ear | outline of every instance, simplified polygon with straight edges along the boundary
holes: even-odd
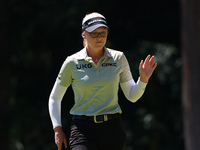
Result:
[[[82,34],[83,39],[86,39],[85,31],[83,31]]]

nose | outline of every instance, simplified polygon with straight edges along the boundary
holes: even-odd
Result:
[[[102,37],[100,32],[99,34],[98,32],[97,38],[101,38]]]
[[[102,39],[102,38],[101,34],[98,34],[98,36],[96,38],[98,41]]]

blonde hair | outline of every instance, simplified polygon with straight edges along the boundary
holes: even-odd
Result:
[[[102,14],[95,12],[91,12],[93,13],[86,14],[82,21],[82,25],[88,20],[92,18],[98,17],[102,17],[102,18],[106,19]],[[87,41],[85,38],[83,41],[83,46],[85,47],[87,45]],[[85,32],[84,30],[83,32]]]

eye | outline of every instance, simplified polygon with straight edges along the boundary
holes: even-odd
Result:
[[[101,32],[101,36],[106,36],[107,33],[105,32]]]
[[[97,32],[93,32],[89,34],[93,37],[95,37],[99,34]]]

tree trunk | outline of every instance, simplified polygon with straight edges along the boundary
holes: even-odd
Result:
[[[182,50],[182,63],[183,61],[182,69],[183,73],[182,82],[182,90],[183,110],[184,129],[185,145],[185,150],[200,150],[200,95],[199,97],[200,91],[200,0],[181,0],[182,26],[181,30]]]

